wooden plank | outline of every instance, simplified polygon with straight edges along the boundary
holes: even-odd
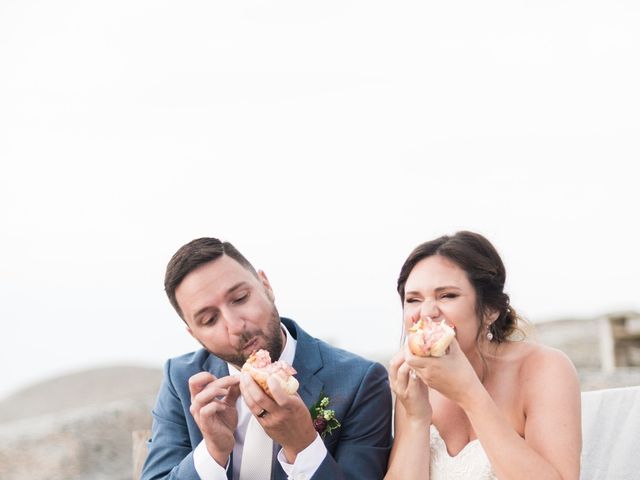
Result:
[[[147,455],[147,442],[151,435],[151,430],[137,430],[132,432],[133,452],[133,480],[139,480],[141,475],[143,465]]]

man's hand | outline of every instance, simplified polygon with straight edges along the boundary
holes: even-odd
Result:
[[[274,399],[270,398],[252,378],[249,374],[243,373],[240,385],[240,389],[247,405],[269,436],[283,447],[284,453],[289,463],[294,463],[298,453],[310,445],[315,439],[317,435],[312,423],[311,414],[298,394],[288,394],[283,388],[277,378],[273,376],[269,377],[267,382]],[[264,409],[267,413],[260,417],[258,416]]]
[[[218,464],[225,467],[235,444],[234,432],[237,426],[238,418],[236,406],[236,401],[240,394],[238,376],[226,376],[218,379],[208,372],[201,372],[189,378],[189,387],[191,398],[190,411],[203,436],[208,452]]]

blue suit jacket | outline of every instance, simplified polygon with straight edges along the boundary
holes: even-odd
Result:
[[[296,376],[300,384],[299,394],[309,408],[320,399],[321,392],[330,398],[330,406],[342,426],[323,439],[329,453],[313,476],[312,480],[359,479],[374,480],[384,478],[391,444],[391,397],[386,370],[381,365],[336,348],[310,336],[293,321],[283,318],[283,322],[297,342],[293,366],[298,372]],[[163,380],[153,413],[152,437],[148,443],[148,455],[143,468],[142,480],[166,479],[171,480],[199,480],[192,457],[194,448],[202,441],[202,435],[189,411],[190,403],[188,379],[198,372],[207,371],[218,377],[228,375],[227,363],[203,349],[166,361]],[[280,445],[274,445],[273,457],[272,480],[286,480],[286,475],[275,457]],[[226,474],[231,478],[232,461]]]

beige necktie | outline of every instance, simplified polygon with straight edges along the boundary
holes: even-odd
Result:
[[[271,472],[273,441],[264,431],[262,427],[254,416],[252,415],[249,422],[243,447],[239,480],[269,480],[271,477]]]

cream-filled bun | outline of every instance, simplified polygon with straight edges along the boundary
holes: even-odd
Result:
[[[255,352],[250,356],[242,367],[242,371],[249,373],[256,383],[271,397],[273,397],[267,383],[267,379],[272,376],[278,379],[284,390],[289,394],[295,394],[299,386],[298,380],[292,376],[297,373],[296,370],[285,362],[281,361],[272,362],[268,351],[262,349]]]
[[[442,357],[455,336],[455,329],[444,320],[436,322],[427,317],[426,320],[420,319],[410,328],[408,340],[408,345],[411,352],[415,355],[425,357],[431,356],[436,357]]]

